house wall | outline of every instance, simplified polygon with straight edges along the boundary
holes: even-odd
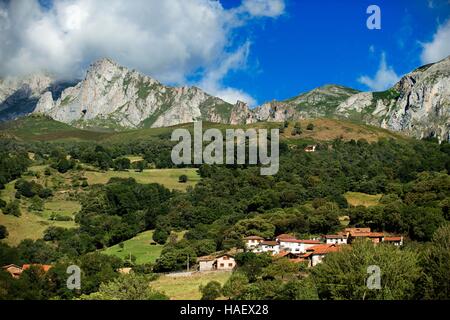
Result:
[[[289,251],[293,253],[301,253],[306,251],[302,243],[280,241],[280,248],[284,250]]]
[[[215,260],[212,260],[208,261],[200,261],[199,264],[199,271],[209,271],[214,270],[214,264]]]
[[[292,242],[287,242],[281,241],[280,244],[280,249],[292,252],[293,253],[304,253],[308,249],[311,247],[318,245],[316,244],[311,244]]]
[[[326,239],[326,243],[329,244],[347,244],[347,239],[343,238],[333,238],[331,239]]]
[[[278,254],[280,251],[280,247],[279,245],[273,246],[264,245],[260,245],[260,250],[257,251],[260,252],[271,252],[273,254]]]
[[[311,257],[311,266],[313,266],[313,267],[319,263],[321,263],[323,258],[324,258],[325,255],[314,255],[314,253]]]
[[[245,244],[247,249],[252,249],[258,246],[261,241],[262,240],[246,240],[246,243]]]
[[[232,270],[236,265],[234,258],[226,256],[221,256],[223,257],[219,257],[216,261],[217,261],[217,270]]]

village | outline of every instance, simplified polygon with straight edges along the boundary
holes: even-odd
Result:
[[[372,232],[370,228],[345,228],[344,231],[329,235],[324,235],[316,239],[296,239],[296,237],[288,234],[281,234],[276,236],[274,240],[268,240],[258,236],[248,236],[243,239],[245,246],[245,251],[249,252],[253,252],[257,254],[268,253],[275,258],[287,258],[294,263],[303,263],[312,268],[322,261],[327,254],[341,250],[343,246],[350,245],[357,239],[365,239],[375,244],[384,242],[397,246],[403,245],[403,236],[388,236],[381,232]],[[244,250],[233,249],[227,252],[223,252],[198,258],[198,271],[218,271],[231,270],[235,268],[236,264],[234,257],[236,253],[243,252]]]
[[[388,236],[381,232],[372,232],[370,228],[345,228],[344,231],[329,235],[324,235],[314,239],[298,239],[294,236],[289,234],[281,234],[276,236],[274,240],[268,240],[258,236],[246,236],[243,240],[245,248],[241,249],[234,248],[227,251],[221,251],[210,255],[198,257],[193,269],[187,271],[209,272],[214,271],[232,271],[236,266],[235,255],[242,252],[253,252],[257,254],[270,254],[274,259],[285,258],[294,263],[303,263],[308,267],[313,267],[322,261],[327,254],[341,250],[345,246],[350,246],[356,239],[365,239],[375,244],[382,243],[387,243],[397,246],[403,245],[403,236]],[[51,269],[52,265],[30,264],[25,264],[22,266],[12,264],[1,267],[6,271],[14,278],[18,279],[23,271],[28,270],[31,266],[35,266],[46,272]],[[128,274],[133,268],[120,268],[118,272]]]

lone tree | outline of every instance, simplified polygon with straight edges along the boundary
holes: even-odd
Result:
[[[188,179],[187,175],[184,175],[184,174],[179,177],[179,182],[181,183],[185,183],[189,180]]]
[[[201,300],[215,300],[221,296],[221,284],[217,281],[210,281],[204,286],[201,285],[199,289],[201,290],[202,296]]]
[[[12,215],[17,217],[21,216],[21,212],[19,204],[19,201],[15,200],[7,204],[3,209],[3,213],[6,215]]]
[[[4,239],[8,237],[9,234],[6,227],[4,225],[0,225],[0,239]]]
[[[313,123],[309,123],[307,126],[307,130],[311,131],[314,130],[314,124]]]

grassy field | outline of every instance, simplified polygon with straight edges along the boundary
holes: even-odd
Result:
[[[44,211],[33,212],[29,210],[30,200],[23,197],[20,201],[20,208],[22,215],[17,217],[0,213],[0,224],[6,226],[9,234],[8,239],[1,240],[12,245],[17,245],[21,240],[28,239],[36,240],[42,238],[44,231],[50,226],[56,226],[68,228],[76,227],[75,221],[57,221],[49,220],[53,213],[54,214],[73,217],[82,208],[78,201],[70,200],[65,194],[57,193],[52,197],[44,202]],[[14,188],[15,180],[6,185],[4,190],[0,193],[0,198],[8,202],[15,199],[14,195],[16,191]],[[45,166],[29,168],[35,171],[43,170]],[[24,177],[28,180],[31,180],[31,177]]]
[[[75,214],[81,209],[80,203],[72,199],[67,191],[76,191],[72,186],[72,181],[77,179],[82,176],[86,177],[90,185],[98,183],[103,184],[108,182],[111,177],[133,177],[140,183],[159,183],[170,189],[175,189],[183,191],[189,186],[194,186],[200,179],[195,169],[149,169],[141,173],[132,171],[126,172],[109,171],[107,172],[85,171],[81,172],[70,172],[65,174],[61,174],[54,171],[51,176],[45,176],[44,171],[47,166],[42,165],[29,167],[29,170],[40,174],[38,179],[34,176],[22,176],[27,180],[34,180],[41,184],[55,189],[54,196],[44,201],[44,211],[36,212],[28,210],[31,200],[23,197],[20,199],[22,216],[20,217],[8,216],[0,213],[0,225],[4,225],[8,228],[9,236],[4,241],[12,245],[18,244],[21,240],[29,238],[34,240],[42,238],[44,231],[50,226],[59,226],[69,228],[76,227],[75,221],[55,221],[49,220],[53,214],[60,216],[69,216],[73,218]],[[146,255],[141,254],[138,244],[136,248],[132,249],[132,254],[138,257],[138,263],[154,261],[160,255],[161,247],[157,246],[151,246],[151,252]],[[8,202],[15,200],[14,196],[16,192],[14,187],[16,180],[5,185],[5,190],[0,191],[0,198]],[[186,174],[188,177],[188,183],[179,183],[178,179],[181,174]],[[142,238],[137,239],[135,243],[139,243],[146,237],[142,234]],[[133,248],[134,242],[132,238],[130,244]],[[121,253],[117,252],[121,258]],[[113,248],[112,251],[119,248]]]
[[[82,130],[53,120],[43,116],[29,116],[5,123],[0,125],[0,136],[15,137],[21,140],[42,141],[100,141],[113,143],[118,142],[122,143],[130,141],[143,140],[153,137],[159,137],[165,139],[169,139],[173,130],[177,128],[185,128],[189,130],[193,130],[193,124],[182,124],[170,127],[162,128],[146,128],[120,131],[90,130]],[[346,140],[355,139],[353,140],[364,139],[368,141],[376,141],[381,138],[390,138],[404,140],[408,139],[406,136],[383,129],[358,122],[340,119],[322,118],[314,119],[300,120],[302,128],[302,134],[294,137],[290,135],[295,122],[291,121],[289,127],[281,137],[295,143],[296,140],[328,141],[340,138]],[[230,128],[240,128],[244,129],[253,128],[279,128],[282,123],[270,122],[260,122],[252,124],[240,125],[229,125],[204,122],[203,129],[216,128],[223,130]],[[310,123],[314,124],[314,130],[306,130],[306,126]]]
[[[302,133],[299,135],[292,137],[291,134],[295,122],[291,122],[289,126],[282,135],[285,138],[292,142],[296,140],[317,141],[329,141],[340,138],[344,140],[352,140],[364,139],[370,142],[378,141],[380,138],[407,139],[405,136],[384,129],[350,121],[346,120],[340,120],[324,118],[318,119],[309,119],[297,121],[301,123]],[[315,126],[313,130],[306,130],[309,123],[311,123]]]
[[[382,196],[382,194],[372,195],[363,193],[355,192],[348,192],[344,195],[347,200],[348,203],[353,206],[366,206],[364,207],[374,206],[378,205],[380,200]]]
[[[159,256],[162,250],[163,246],[158,244],[150,245],[155,242],[152,239],[153,231],[151,230],[139,234],[133,238],[129,240],[122,242],[124,246],[122,250],[119,245],[115,245],[104,250],[102,252],[109,255],[113,255],[123,259],[128,259],[130,254],[135,255],[137,264],[150,263],[154,263]]]
[[[110,133],[96,132],[78,129],[63,123],[55,121],[45,116],[33,115],[8,122],[0,124],[0,132],[6,135],[12,135],[22,140],[45,141],[55,141],[66,140],[83,141],[100,140],[106,138],[111,135]]]
[[[4,215],[0,213],[0,224],[6,226],[9,233],[9,235],[5,240],[0,240],[12,245],[16,245],[25,239],[31,239],[35,240],[43,238],[43,233],[48,227],[53,226],[68,228],[72,228],[76,226],[75,222],[71,221],[51,221],[44,217],[33,213],[24,213],[23,211],[21,216],[17,217],[9,215]]]
[[[150,183],[159,183],[170,189],[185,190],[189,186],[193,186],[200,180],[200,176],[196,173],[197,169],[189,168],[177,168],[173,169],[147,169],[142,172],[128,171],[112,171],[102,172],[86,171],[84,175],[87,178],[90,185],[95,184],[104,184],[108,182],[110,178],[115,177],[125,178],[132,177],[139,183],[147,184]],[[188,179],[187,183],[182,183],[178,182],[179,176],[184,174],[187,175]]]
[[[150,263],[154,263],[159,256],[162,250],[163,246],[155,243],[152,238],[153,234],[153,230],[149,230],[141,233],[132,238],[128,240],[123,242],[123,248],[118,244],[102,250],[103,253],[110,255],[114,255],[122,259],[129,259],[130,254],[136,257],[136,264]],[[178,240],[181,240],[183,238],[186,231],[181,231],[179,232],[174,232],[177,236]]]
[[[169,275],[165,275],[153,282],[151,282],[151,287],[157,290],[162,291],[169,296],[171,300],[198,300],[201,298],[201,294],[199,290],[199,285],[205,285],[211,281],[217,281],[223,285],[231,275],[231,272],[227,271],[219,271],[217,272],[199,273],[195,273],[189,276],[180,276],[176,277]]]

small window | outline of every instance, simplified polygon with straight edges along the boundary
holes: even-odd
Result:
[[[223,260],[228,260],[230,258],[226,256],[225,257],[224,255]]]
[[[224,267],[224,263],[222,263],[221,262],[220,267]]]
[[[229,263],[228,266],[231,267],[234,265],[231,263]]]

